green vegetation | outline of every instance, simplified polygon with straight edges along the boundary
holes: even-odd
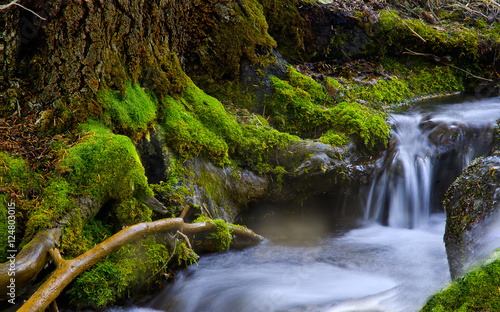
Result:
[[[426,312],[464,311],[498,311],[500,308],[500,294],[499,290],[500,280],[500,260],[496,260],[491,263],[479,267],[453,282],[442,291],[432,296],[421,311]]]
[[[125,84],[126,88],[124,94],[122,92],[109,90],[101,90],[98,95],[98,99],[102,106],[105,112],[101,117],[107,125],[112,126],[117,130],[116,132],[128,135],[133,137],[145,133],[156,119],[157,103],[138,85],[129,82]]]
[[[196,262],[197,258],[196,254],[189,250],[184,243],[177,241],[174,254],[167,247],[164,242],[158,238],[149,237],[132,244],[127,244],[118,251],[99,263],[91,270],[79,276],[71,286],[68,293],[73,302],[81,306],[95,308],[115,303],[118,299],[130,298],[139,288],[144,292],[148,289],[153,289],[161,284],[155,284],[159,277],[167,273],[173,268],[183,265],[188,265]]]
[[[96,122],[89,122],[79,128],[87,135],[78,144],[68,149],[66,155],[61,161],[58,167],[59,172],[65,177],[70,184],[79,188],[74,190],[77,195],[89,195],[96,200],[103,203],[110,199],[125,200],[134,197],[141,199],[153,195],[148,185],[142,165],[132,142],[128,137],[114,134],[107,128]]]
[[[208,235],[207,237],[211,242],[211,249],[218,251],[224,251],[229,249],[231,242],[231,232],[229,229],[228,224],[224,220],[218,219],[213,220],[201,214],[197,219],[193,221],[194,223],[199,222],[207,222],[211,223],[215,225],[217,229],[216,231]]]
[[[381,11],[378,25],[380,33],[374,43],[374,47],[378,52],[382,46],[381,55],[388,55],[392,56],[411,51],[420,53],[436,55],[440,58],[448,57],[453,65],[458,66],[473,73],[479,74],[485,69],[481,67],[479,60],[486,51],[482,43],[489,42],[499,42],[499,37],[494,31],[488,32],[480,32],[475,28],[468,28],[462,23],[448,21],[445,28],[436,27],[426,24],[418,19],[401,18],[395,11],[387,10]]]
[[[273,98],[266,108],[266,114],[270,114],[270,119],[272,123],[278,130],[307,137],[317,137],[324,133],[331,137],[333,133],[329,130],[336,132],[339,138],[330,140],[325,137],[322,141],[343,144],[348,142],[347,138],[339,139],[346,135],[351,136],[354,142],[359,145],[360,151],[366,153],[371,153],[383,147],[387,144],[389,129],[385,121],[385,114],[372,108],[353,102],[342,102],[335,105],[326,102],[327,96],[321,85],[313,80],[298,73],[290,68],[289,73],[290,81],[283,81],[271,75],[271,80],[274,92]]]
[[[269,127],[267,121],[261,117],[253,116],[259,120],[254,123],[239,124],[234,116],[230,115],[219,101],[203,92],[195,84],[191,84],[184,90],[184,96],[178,99],[166,96],[164,118],[161,124],[165,130],[165,138],[168,144],[177,152],[185,158],[196,156],[201,156],[209,159],[213,162],[220,165],[229,164],[231,158],[247,168],[261,168],[263,162],[267,160],[276,147],[282,148],[287,145],[290,141],[298,138],[285,133],[281,133]]]
[[[231,119],[220,102],[214,98],[206,94],[192,83],[184,90],[184,97],[177,99],[167,96],[165,99],[165,106],[164,117],[162,125],[166,133],[166,142],[174,148],[177,152],[185,157],[199,155],[211,158],[215,160],[220,164],[227,162],[230,150],[234,150],[236,143],[242,140],[243,135],[241,129],[235,120]]]

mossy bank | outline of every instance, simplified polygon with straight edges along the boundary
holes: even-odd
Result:
[[[0,113],[9,125],[32,119],[34,127],[24,131],[31,138],[48,138],[41,148],[28,150],[28,140],[15,140],[7,128],[0,128],[7,143],[0,155],[0,198],[2,205],[0,228],[5,229],[7,202],[16,201],[16,247],[22,249],[36,233],[55,226],[62,229],[60,249],[64,257],[72,259],[126,226],[178,215],[186,209],[188,220],[210,217],[220,230],[209,238],[213,246],[204,250],[226,250],[230,236],[225,221],[234,221],[241,209],[247,209],[249,200],[301,201],[325,189],[312,187],[311,176],[320,177],[327,188],[366,181],[367,171],[354,172],[349,165],[351,161],[367,166],[387,147],[389,128],[386,120],[389,110],[418,97],[464,91],[489,80],[497,79],[498,54],[491,53],[498,45],[497,20],[489,27],[480,23],[460,25],[440,14],[444,30],[383,6],[366,5],[366,10],[339,11],[335,4],[325,5],[310,1],[158,1],[87,1],[44,5],[31,0],[22,4],[44,13],[46,21],[33,21],[34,33],[28,38],[20,32],[22,19],[35,19],[29,11],[12,9],[1,16],[12,39],[3,56],[11,66],[0,66]],[[140,289],[151,289],[178,267],[193,263],[197,256],[180,235],[173,237],[149,237],[121,249],[78,278],[66,291],[73,305],[98,307],[129,297]],[[435,60],[433,56],[451,56],[451,64]],[[317,25],[324,26],[325,38],[316,37]],[[309,55],[309,44],[315,38],[314,48],[322,52]],[[49,159],[35,156],[48,150],[53,157]],[[350,46],[351,38],[362,38],[361,44]],[[165,207],[153,212],[151,202]],[[318,20],[310,12],[324,12]],[[2,236],[2,251],[7,241]]]

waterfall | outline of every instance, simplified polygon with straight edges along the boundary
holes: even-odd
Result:
[[[377,178],[373,180],[369,193],[365,217],[374,219],[381,223],[396,227],[406,227],[415,228],[427,223],[430,209],[430,197],[432,176],[433,152],[428,142],[428,138],[425,132],[418,126],[423,118],[419,115],[410,116],[402,115],[391,115],[394,126],[391,141],[391,146],[385,158],[381,160],[382,163]]]
[[[440,203],[446,189],[468,164],[476,157],[486,154],[490,149],[495,118],[498,114],[498,99],[493,103],[474,103],[426,107],[425,110],[419,109],[403,114],[392,114],[389,121],[392,125],[391,138],[388,149],[377,163],[377,168],[369,190],[365,208],[365,220],[373,220],[392,227],[421,228],[427,226],[430,213],[440,209]]]

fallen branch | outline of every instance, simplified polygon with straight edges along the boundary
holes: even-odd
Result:
[[[118,249],[125,244],[135,241],[147,235],[163,232],[170,232],[179,231],[191,236],[198,233],[216,231],[218,227],[212,222],[205,222],[188,224],[184,222],[182,218],[172,218],[170,219],[164,219],[152,222],[142,223],[127,227],[78,257],[71,260],[62,260],[58,254],[57,250],[51,251],[58,263],[57,267],[48,279],[41,286],[24,304],[18,311],[20,312],[33,311],[43,311],[56,299],[66,286],[80,274],[93,266],[99,261]],[[234,236],[246,239],[254,244],[261,242],[263,237],[246,228],[228,226]]]

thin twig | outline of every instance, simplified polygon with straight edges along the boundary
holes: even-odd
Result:
[[[424,42],[426,42],[426,40],[417,33],[407,24],[401,19],[400,21],[414,34]]]
[[[434,12],[430,4],[428,2],[428,6],[432,14],[437,21],[442,25],[444,24],[442,22]]]
[[[456,66],[450,64],[446,64],[446,65],[459,70],[464,72],[468,74],[474,78],[490,82],[494,82],[493,80],[477,76],[463,69]]]
[[[472,9],[466,6],[458,4],[454,4],[450,6],[453,7],[454,7],[466,10],[466,11],[479,15],[484,18],[487,19],[488,17],[484,14],[483,13]]]
[[[5,5],[0,5],[0,10],[3,10],[8,8],[11,6],[15,5],[20,7],[30,12],[39,18],[43,20],[45,20],[47,19],[43,17],[38,14],[30,9],[29,9],[18,3],[16,3],[20,0],[15,0],[10,3]]]
[[[491,4],[497,8],[500,9],[500,4],[493,0],[483,0],[483,2],[485,2],[487,4]]]
[[[0,10],[6,9],[7,8],[11,6],[16,4],[19,0],[15,0],[10,3],[6,5],[0,5]]]
[[[463,69],[453,65],[451,64],[445,63],[443,64],[459,70],[463,72],[468,74],[474,78],[490,82],[494,82],[493,80],[477,76]],[[404,54],[408,54],[418,56],[433,57],[434,59],[436,58],[440,59],[440,58],[434,55],[430,54],[415,52],[410,50],[406,48],[406,50],[409,52],[403,52]]]

